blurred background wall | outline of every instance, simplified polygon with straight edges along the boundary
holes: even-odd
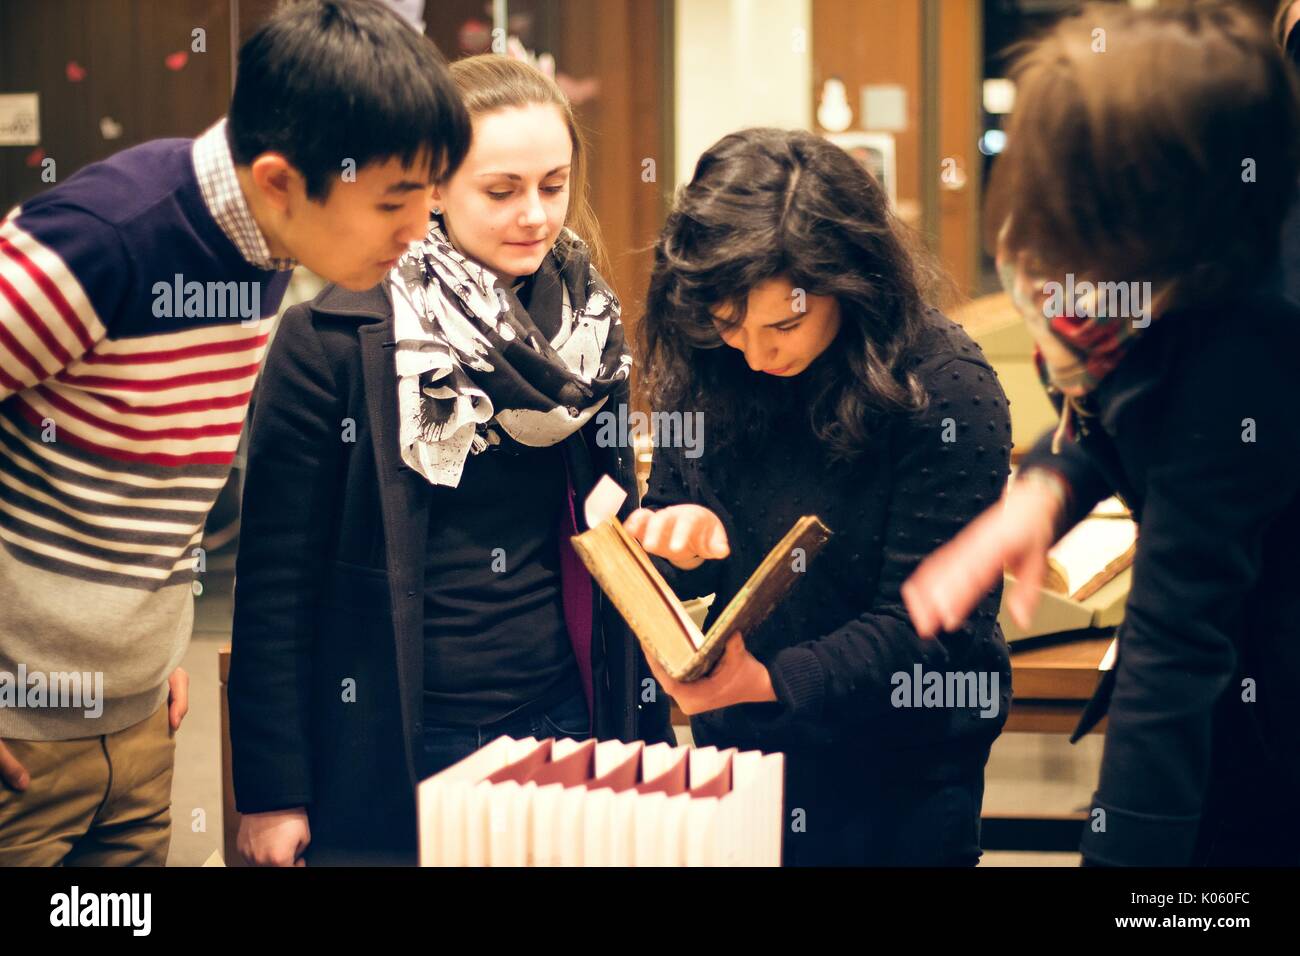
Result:
[[[1003,77],[1006,45],[1037,32],[1078,4],[1064,0],[423,0],[390,0],[451,58],[508,46],[555,69],[594,145],[593,201],[614,261],[612,279],[631,322],[636,320],[649,269],[650,249],[675,186],[687,179],[700,152],[728,131],[752,125],[810,128],[833,136],[885,181],[903,219],[921,231],[964,296],[995,289],[990,263],[980,247],[980,194],[988,168],[1001,146],[1000,125],[1015,96]],[[273,10],[277,0],[0,0],[0,96],[35,93],[39,131],[33,142],[13,132],[27,121],[0,107],[0,211],[50,186],[48,159],[58,180],[121,148],[160,136],[194,136],[223,114],[230,93],[237,45]],[[1239,0],[1268,17],[1273,0]]]

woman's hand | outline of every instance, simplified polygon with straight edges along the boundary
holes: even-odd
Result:
[[[745,647],[742,635],[738,631],[729,638],[722,656],[708,675],[691,682],[678,682],[664,672],[650,651],[646,651],[647,661],[655,678],[664,690],[687,716],[738,704],[753,702],[771,702],[777,700],[768,671]]]
[[[1054,542],[1063,498],[1042,482],[1013,481],[1001,501],[985,511],[955,537],[924,560],[901,587],[902,596],[919,636],[929,638],[941,631],[958,630],[974,608],[996,584],[1005,569],[1017,579],[1008,597],[1008,608],[1016,624],[1027,629],[1037,606],[1039,589],[1046,575],[1048,550]]]
[[[681,570],[692,570],[700,566],[704,560],[726,558],[730,552],[725,529],[720,519],[710,510],[698,505],[686,504],[672,506],[655,511],[642,508],[635,511],[624,522],[625,529],[639,541],[648,553],[665,558]]]

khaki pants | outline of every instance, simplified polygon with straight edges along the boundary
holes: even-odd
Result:
[[[170,810],[174,744],[165,703],[148,719],[113,734],[59,741],[5,740],[6,746],[31,774],[28,789],[19,793],[0,780],[0,866],[90,866],[165,865],[170,841]]]

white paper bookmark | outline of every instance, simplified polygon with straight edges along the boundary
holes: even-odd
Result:
[[[617,515],[627,497],[627,493],[611,476],[605,475],[597,483],[586,499],[584,506],[584,514],[588,528],[593,528],[605,520]]]

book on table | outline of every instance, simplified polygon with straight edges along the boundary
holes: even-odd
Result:
[[[1139,534],[1138,526],[1121,500],[1113,497],[1100,502],[1091,513],[1053,545],[1048,554],[1048,568],[1041,586],[1036,610],[1028,627],[1021,628],[1006,610],[1006,597],[1016,585],[1016,577],[1008,572],[998,621],[1008,642],[1014,643],[1032,638],[1072,634],[1077,631],[1116,627],[1122,620],[1129,590]]]
[[[802,516],[768,554],[706,632],[701,631],[700,620],[692,616],[691,604],[711,603],[711,597],[682,604],[641,546],[627,531],[616,515],[626,495],[616,482],[604,476],[587,498],[585,513],[589,530],[571,538],[575,551],[645,648],[674,680],[690,681],[706,675],[723,651],[727,640],[733,633],[750,634],[765,620],[800,580],[808,565],[826,543],[831,533],[816,516]]]
[[[1136,552],[1137,526],[1121,502],[1113,497],[1100,503],[1090,515],[1065,534],[1049,551],[1048,570],[1044,585],[1048,590],[1069,596],[1072,600],[1081,601],[1090,597],[1132,564]]]

